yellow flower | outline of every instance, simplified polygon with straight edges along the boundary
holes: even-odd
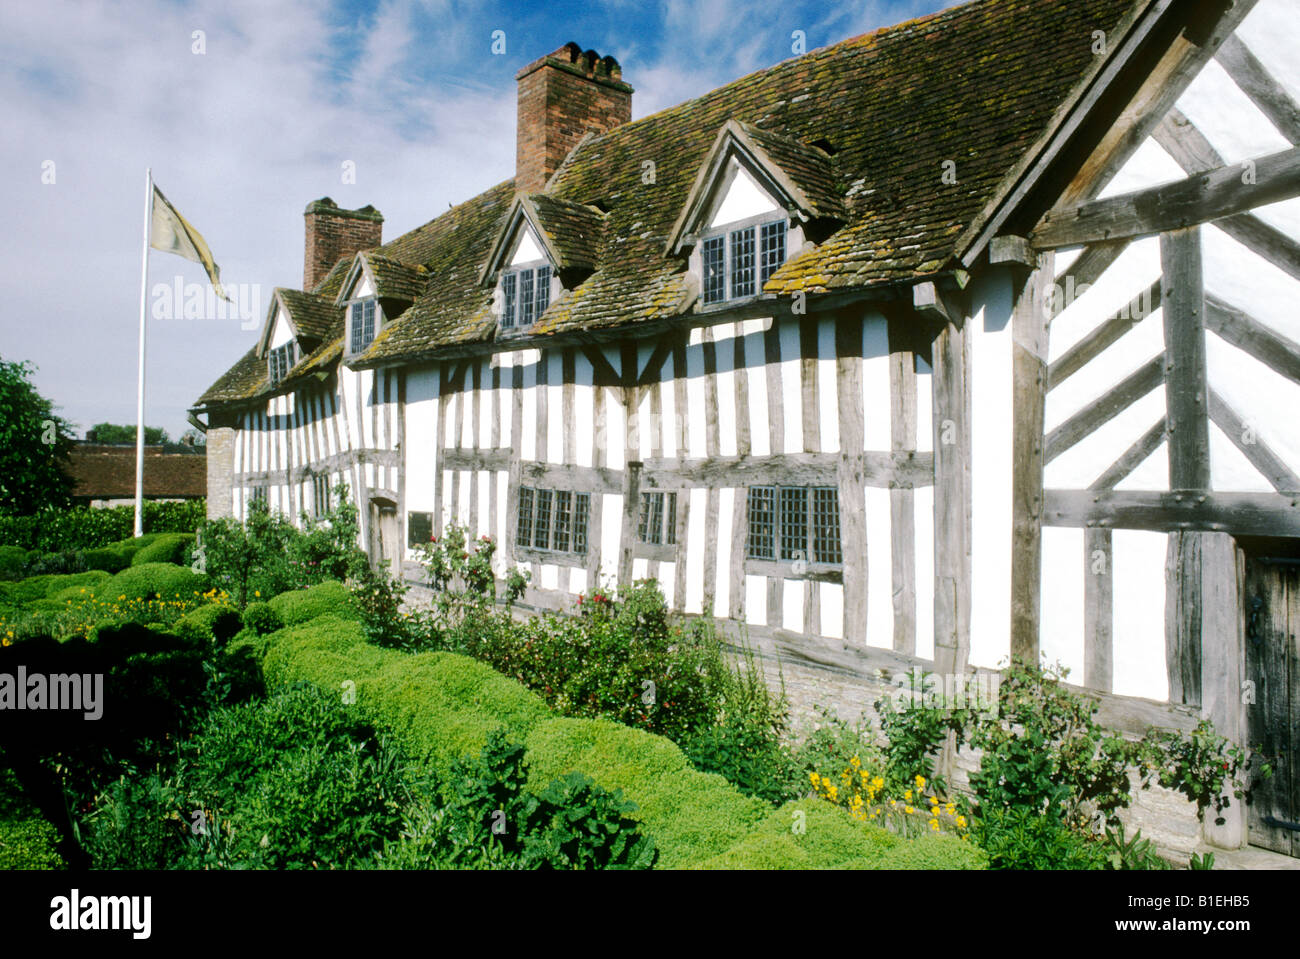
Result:
[[[952,816],[956,815],[955,804],[950,802],[945,805],[944,810],[948,816]]]
[[[884,785],[884,781],[882,777],[876,776],[872,781],[872,786],[877,790],[882,789]]]
[[[819,785],[820,779],[819,775],[815,772],[810,772],[810,778],[811,782],[815,787]]]
[[[260,599],[260,590],[255,590],[255,597],[259,597]]]
[[[929,824],[933,830],[937,832],[940,830],[939,821],[932,818],[929,822]]]
[[[909,803],[912,799],[912,790],[908,789],[904,794],[904,799]]]
[[[833,783],[828,783],[826,787],[829,797],[832,801],[836,801],[838,796],[838,789]]]
[[[860,767],[860,760],[856,755],[850,760],[850,764],[855,768]]]
[[[966,820],[964,816],[958,816],[956,819],[957,827],[964,829],[967,824]]]
[[[905,813],[909,815],[913,814],[915,811],[911,805],[907,805],[905,808]]]
[[[918,773],[914,780],[918,791],[924,789],[926,784],[926,779]]]

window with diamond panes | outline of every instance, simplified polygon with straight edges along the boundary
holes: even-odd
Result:
[[[762,286],[781,265],[785,260],[787,225],[784,220],[773,223],[764,224],[761,229],[760,248],[760,274],[759,285]]]
[[[375,302],[373,298],[352,303],[351,320],[350,352],[355,354],[363,351],[373,340],[375,332]]]
[[[553,547],[556,551],[565,552],[569,551],[571,532],[571,506],[572,494],[567,491],[556,491],[554,495],[555,512],[554,525]]]
[[[780,559],[785,560],[808,560],[808,498],[806,488],[783,487],[779,489],[780,511]]]
[[[834,487],[819,487],[813,489],[812,515],[813,543],[813,560],[819,563],[842,564],[842,557],[838,500],[838,489]]]
[[[730,233],[730,273],[731,299],[754,295],[756,291],[755,278],[755,231],[752,226]]]
[[[748,492],[748,557],[756,559],[770,560],[775,558],[775,501],[776,487],[751,487]]]
[[[519,506],[517,530],[517,545],[523,547],[530,547],[532,543],[532,536],[534,497],[534,491],[527,487],[521,487],[519,494]]]
[[[705,303],[716,303],[726,300],[726,278],[724,265],[725,237],[717,236],[704,240],[702,247],[703,277],[703,298]]]
[[[590,497],[589,493],[576,493],[574,499],[573,526],[573,552],[584,556],[587,551],[588,516]]]
[[[640,515],[638,529],[638,538],[641,542],[652,545],[676,545],[676,492],[650,491],[642,493]]]
[[[506,328],[511,328],[515,326],[517,276],[514,272],[504,274],[502,278],[502,304],[501,327]]]

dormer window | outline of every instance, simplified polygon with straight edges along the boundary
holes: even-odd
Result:
[[[532,325],[547,308],[550,302],[552,271],[549,263],[542,262],[515,267],[503,273],[501,277],[501,303],[502,309],[500,325],[503,330],[524,329]]]
[[[754,296],[786,259],[788,220],[782,218],[732,227],[705,234],[701,240],[701,257],[703,273],[703,301],[707,305]]]
[[[349,326],[350,324],[350,354],[358,354],[364,351],[374,339],[376,328],[376,303],[374,297],[356,301],[351,304]]]
[[[268,354],[268,370],[270,383],[273,387],[279,384],[298,361],[298,353],[296,341],[292,340],[270,350]]]

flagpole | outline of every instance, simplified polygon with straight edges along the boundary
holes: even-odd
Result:
[[[145,364],[146,360],[145,338],[146,328],[148,271],[153,201],[153,189],[151,168],[146,169],[146,190],[144,214],[140,299],[138,371],[137,422],[134,537],[143,536],[143,471],[145,426],[144,419]]]

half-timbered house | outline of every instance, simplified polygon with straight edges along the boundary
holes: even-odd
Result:
[[[1246,821],[1239,808],[1203,838],[1299,854],[1300,773],[1294,766],[1300,601],[1294,562],[1300,537],[1300,325],[1292,308],[1300,291],[1300,131],[1291,0],[981,0],[808,53],[636,122],[619,63],[571,43],[519,70],[516,176],[386,243],[377,211],[309,204],[303,290],[276,290],[259,342],[197,401],[208,432],[210,511],[242,517],[256,497],[291,515],[321,510],[339,478],[356,492],[370,554],[410,571],[411,547],[454,523],[499,540],[499,571],[518,563],[532,570],[528,604],[559,608],[595,585],[653,577],[676,609],[746,622],[752,639],[825,693],[920,665],[946,676],[995,667],[1011,654],[1065,661],[1117,727],[1192,726],[1200,715],[1278,760],[1279,775]]]

